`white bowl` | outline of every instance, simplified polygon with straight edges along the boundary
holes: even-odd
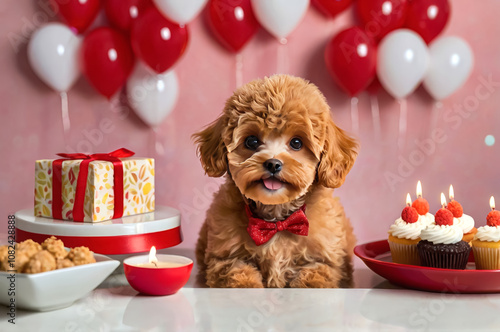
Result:
[[[98,254],[94,254],[97,263],[87,264],[40,273],[35,274],[15,273],[15,285],[14,294],[8,290],[11,288],[11,282],[8,278],[11,274],[8,272],[0,271],[0,304],[9,306],[13,298],[15,302],[16,309],[22,309],[38,311],[48,311],[67,307],[94,289],[110,275],[120,263],[106,256]]]

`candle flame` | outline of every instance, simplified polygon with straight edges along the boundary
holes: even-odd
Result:
[[[406,205],[408,206],[411,206],[411,197],[409,193],[407,193],[406,201]]]
[[[452,200],[454,199],[454,190],[452,185],[450,185],[449,192],[449,199]]]
[[[152,264],[157,265],[158,260],[156,256],[156,250],[155,246],[152,246],[150,250],[149,257],[149,263],[154,263]]]
[[[441,202],[442,208],[445,208],[447,201],[446,203],[446,199],[444,193],[441,193]]]
[[[422,187],[420,179],[417,184],[416,191],[417,198],[423,197],[422,196]]]
[[[495,200],[493,196],[491,196],[490,199],[490,206],[492,210],[495,210]]]

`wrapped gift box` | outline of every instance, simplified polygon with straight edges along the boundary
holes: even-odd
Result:
[[[126,216],[154,211],[155,201],[154,174],[154,159],[148,158],[120,158],[123,166],[123,216]],[[83,204],[84,222],[97,222],[114,218],[115,207],[114,176],[114,166],[112,162],[99,160],[93,160],[88,165],[88,173]],[[35,205],[34,212],[35,216],[53,217],[53,166],[54,160],[37,160],[35,170]],[[77,187],[77,181],[82,159],[66,160],[62,161],[61,180],[61,189],[62,209],[61,218],[65,220],[73,220],[73,212]]]

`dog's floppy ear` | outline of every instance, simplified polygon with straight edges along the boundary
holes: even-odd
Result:
[[[331,119],[329,119],[327,124],[325,144],[322,153],[320,162],[317,171],[318,182],[326,187],[333,188],[339,188],[344,182],[345,178],[351,169],[353,165],[358,153],[357,151],[358,145],[357,141],[350,137],[341,129],[337,127]]]
[[[224,129],[227,125],[227,117],[223,114],[215,121],[203,130],[192,135],[192,137],[197,145],[197,153],[199,157],[206,174],[211,177],[219,177],[225,174],[227,170],[227,150],[222,135]]]

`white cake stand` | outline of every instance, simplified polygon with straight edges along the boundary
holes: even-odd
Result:
[[[47,238],[53,235],[62,240],[66,247],[86,246],[96,253],[107,255],[117,255],[130,254],[149,251],[153,245],[158,249],[168,248],[182,243],[182,236],[180,226],[180,212],[172,207],[158,206],[154,212],[119,218],[96,223],[67,221],[33,216],[33,209],[20,210],[15,214],[16,220],[16,242],[32,239],[37,242],[41,243]]]

